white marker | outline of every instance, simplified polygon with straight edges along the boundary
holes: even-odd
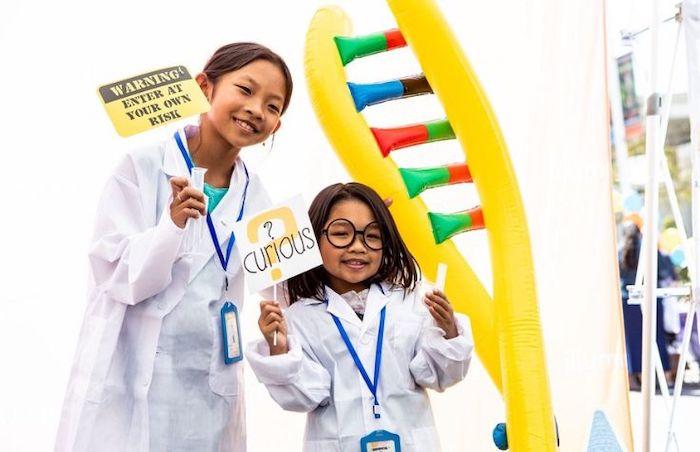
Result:
[[[443,292],[444,292],[446,280],[447,265],[443,263],[438,263],[437,274],[436,279],[435,288]]]

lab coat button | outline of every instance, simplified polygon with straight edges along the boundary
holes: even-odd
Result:
[[[365,334],[361,339],[361,341],[363,344],[367,344],[371,341],[370,340],[369,334]]]
[[[160,310],[164,310],[165,306],[166,305],[162,302],[158,302],[160,303],[157,303],[157,309]]]
[[[144,379],[143,381],[143,385],[144,387],[148,387],[150,383],[150,380],[148,379]]]

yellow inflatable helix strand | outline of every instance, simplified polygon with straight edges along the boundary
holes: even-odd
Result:
[[[326,7],[317,11],[307,33],[305,63],[308,86],[317,117],[335,151],[353,178],[374,188],[382,197],[394,199],[391,210],[405,241],[428,278],[434,280],[438,262],[449,266],[445,289],[455,309],[468,315],[471,320],[477,354],[504,397],[507,416],[508,441],[511,451],[556,451],[556,437],[536,295],[533,266],[526,220],[513,168],[496,120],[474,73],[433,0],[386,0],[399,26],[399,30],[353,38],[351,21],[339,7]],[[429,92],[437,95],[443,106],[448,120],[391,129],[371,129],[360,113],[366,105]],[[347,82],[344,67],[354,59],[406,45],[411,48],[424,71],[424,76],[371,85],[357,85]],[[432,168],[414,169],[399,168],[387,154],[402,147],[450,138],[459,139],[467,162]],[[485,226],[489,240],[494,283],[493,300],[449,238],[453,234]],[[424,189],[446,184],[472,182],[476,185],[482,207],[449,215],[430,213],[417,194]]]

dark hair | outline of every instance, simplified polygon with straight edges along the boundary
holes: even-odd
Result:
[[[623,229],[623,242],[620,259],[620,267],[624,270],[636,270],[638,263],[640,253],[641,241],[641,232],[635,223],[629,223]]]
[[[340,201],[349,200],[357,200],[365,204],[369,207],[380,226],[384,244],[382,262],[378,271],[373,277],[364,283],[368,285],[385,281],[408,290],[414,289],[420,274],[419,266],[401,238],[393,218],[380,196],[371,188],[363,184],[354,182],[345,184],[338,183],[325,188],[316,196],[309,209],[309,215],[317,240],[320,240],[320,235],[334,205]],[[315,298],[323,301],[324,287],[328,280],[327,272],[323,266],[315,268],[292,278],[288,282],[288,289],[290,304],[302,298]]]
[[[282,108],[281,113],[285,112],[289,104],[293,89],[293,83],[291,74],[284,60],[277,54],[268,48],[260,44],[248,42],[239,42],[225,45],[216,50],[204,67],[203,72],[213,84],[219,77],[227,73],[238,70],[251,63],[257,60],[265,60],[270,62],[278,67],[282,73],[285,79],[286,94]]]

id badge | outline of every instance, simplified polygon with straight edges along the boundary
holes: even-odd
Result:
[[[221,309],[221,324],[224,358],[225,364],[229,365],[242,360],[242,350],[239,323],[239,317],[237,309],[233,303],[226,301]]]
[[[400,439],[398,435],[384,430],[377,430],[362,438],[361,439],[361,452],[401,452]]]

